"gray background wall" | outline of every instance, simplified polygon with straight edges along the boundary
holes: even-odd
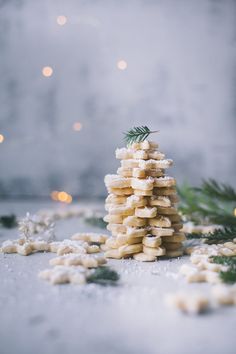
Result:
[[[59,1],[39,0],[1,0],[0,6],[0,134],[4,134],[6,140],[0,146],[0,195],[48,195],[53,189],[62,189],[81,196],[100,196],[104,194],[103,178],[105,174],[115,172],[118,164],[114,157],[115,148],[122,145],[122,132],[135,125],[147,125],[162,132],[156,137],[160,143],[162,151],[175,160],[175,166],[171,172],[180,182],[187,181],[192,184],[198,184],[202,178],[213,177],[224,182],[235,184],[236,165],[235,160],[236,143],[235,139],[236,117],[235,94],[236,2],[228,0],[217,1],[197,0],[162,1],[158,0],[92,0],[88,1],[70,0]],[[49,64],[54,71],[50,78],[42,77],[41,69]],[[59,26],[56,21],[57,15],[66,15],[68,20],[66,26]],[[119,59],[127,60],[128,68],[122,72],[116,67]],[[83,128],[79,133],[72,130],[74,121],[82,122]]]

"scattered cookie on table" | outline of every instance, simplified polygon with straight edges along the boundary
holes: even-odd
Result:
[[[202,313],[208,310],[209,308],[209,300],[205,295],[201,294],[185,292],[180,292],[178,293],[170,294],[166,295],[165,300],[165,301],[167,305],[175,308],[178,309],[187,314],[197,314]]]
[[[71,236],[71,238],[72,240],[83,241],[87,242],[88,244],[95,243],[100,244],[104,244],[108,238],[108,236],[103,234],[95,233],[75,233],[75,234]]]
[[[104,256],[95,254],[77,254],[72,253],[53,258],[49,261],[49,264],[54,266],[57,265],[71,266],[73,265],[75,266],[80,265],[87,268],[96,268],[99,266],[106,264],[106,259]]]
[[[52,285],[59,284],[71,283],[76,284],[82,284],[86,283],[86,276],[89,274],[87,269],[85,267],[79,266],[70,266],[58,265],[54,267],[53,268],[44,270],[40,272],[39,273],[39,278],[49,281]]]
[[[21,255],[26,256],[36,252],[49,252],[50,250],[50,243],[47,241],[42,240],[41,238],[30,239],[22,238],[18,238],[20,239],[12,240],[8,240],[4,242],[3,243],[0,249],[1,253],[17,253]]]

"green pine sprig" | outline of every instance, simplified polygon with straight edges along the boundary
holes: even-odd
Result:
[[[228,185],[221,184],[212,179],[204,182],[200,188],[194,188],[184,183],[181,187],[178,187],[178,191],[181,201],[179,208],[186,220],[190,220],[198,224],[210,223],[214,223],[228,227],[236,227],[236,218],[234,215],[234,209],[236,205],[235,190]]]
[[[235,237],[236,239],[236,227],[231,227],[233,228],[227,227],[225,227],[221,229],[217,229],[213,232],[205,234],[201,233],[190,233],[186,234],[187,239],[203,239],[204,241],[204,243],[211,244],[215,244],[224,243],[230,241],[232,241]]]
[[[232,284],[234,284],[236,281],[236,256],[231,257],[223,256],[212,256],[211,259],[213,263],[221,264],[230,267],[225,271],[220,271],[219,275],[221,280],[225,283]]]
[[[110,285],[116,285],[118,280],[119,280],[119,276],[117,272],[116,271],[111,269],[108,267],[98,267],[98,268],[94,270],[94,271],[91,275],[87,277],[87,282],[90,283],[94,283],[105,286]]]
[[[236,267],[236,256],[229,257],[227,256],[213,256],[209,258],[211,259],[210,260],[214,263],[227,266]]]
[[[13,214],[9,215],[4,215],[0,217],[0,225],[3,226],[1,227],[10,228],[8,229],[13,228],[17,226],[17,219],[15,215]]]
[[[202,185],[200,189],[196,187],[196,190],[198,190],[202,193],[203,193],[212,198],[216,198],[224,201],[235,202],[236,204],[236,190],[231,186],[227,184],[217,182],[217,181],[213,179],[208,179],[210,180],[204,180]]]
[[[124,133],[124,139],[127,145],[131,145],[133,143],[137,142],[141,142],[145,140],[151,134],[158,132],[159,131],[152,131],[146,126],[141,126],[139,127],[135,127]]]

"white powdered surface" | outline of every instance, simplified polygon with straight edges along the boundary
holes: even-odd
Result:
[[[65,285],[53,286],[37,277],[38,272],[49,267],[48,261],[56,254],[44,253],[31,255],[26,257],[14,254],[0,255],[0,354],[66,354],[172,354],[193,354],[198,353],[205,354],[233,354],[235,349],[236,307],[222,307],[200,316],[187,316],[167,307],[164,303],[165,294],[177,291],[198,290],[208,295],[210,291],[210,284],[188,284],[177,273],[180,266],[187,262],[187,258],[168,261],[164,260],[154,263],[140,263],[130,260],[109,260],[108,264],[118,271],[121,277],[120,285],[116,287],[103,287],[91,284],[83,286],[75,285]],[[93,228],[76,219],[57,221],[56,232],[60,239],[65,239],[76,232],[99,231],[99,229]],[[27,211],[33,213],[42,207],[46,208],[52,205],[30,203],[5,202],[0,205],[0,215],[12,212],[22,216]],[[0,242],[10,238],[15,239],[17,235],[15,230],[0,229]]]

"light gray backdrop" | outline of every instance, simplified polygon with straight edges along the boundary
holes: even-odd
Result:
[[[66,0],[62,1],[54,0],[1,0],[0,5],[0,131],[6,138],[0,146],[0,195],[32,195],[45,196],[55,189],[62,189],[80,196],[100,196],[106,193],[103,184],[104,173],[114,173],[118,165],[114,155],[115,148],[122,145],[122,132],[133,126],[142,124],[161,131],[157,137],[162,151],[175,160],[175,167],[170,171],[181,183],[185,180],[192,184],[198,184],[202,178],[214,177],[221,181],[235,184],[235,152],[236,148],[235,133],[236,123],[235,94],[236,2],[229,0],[216,1],[198,0],[118,0]],[[54,71],[52,77],[44,78],[41,71],[44,66],[51,66]],[[63,26],[59,26],[56,20],[58,15],[65,15],[69,21]],[[122,71],[117,68],[117,62],[122,59],[128,63],[127,69]],[[72,126],[78,120],[83,126],[80,132],[73,131]]]

